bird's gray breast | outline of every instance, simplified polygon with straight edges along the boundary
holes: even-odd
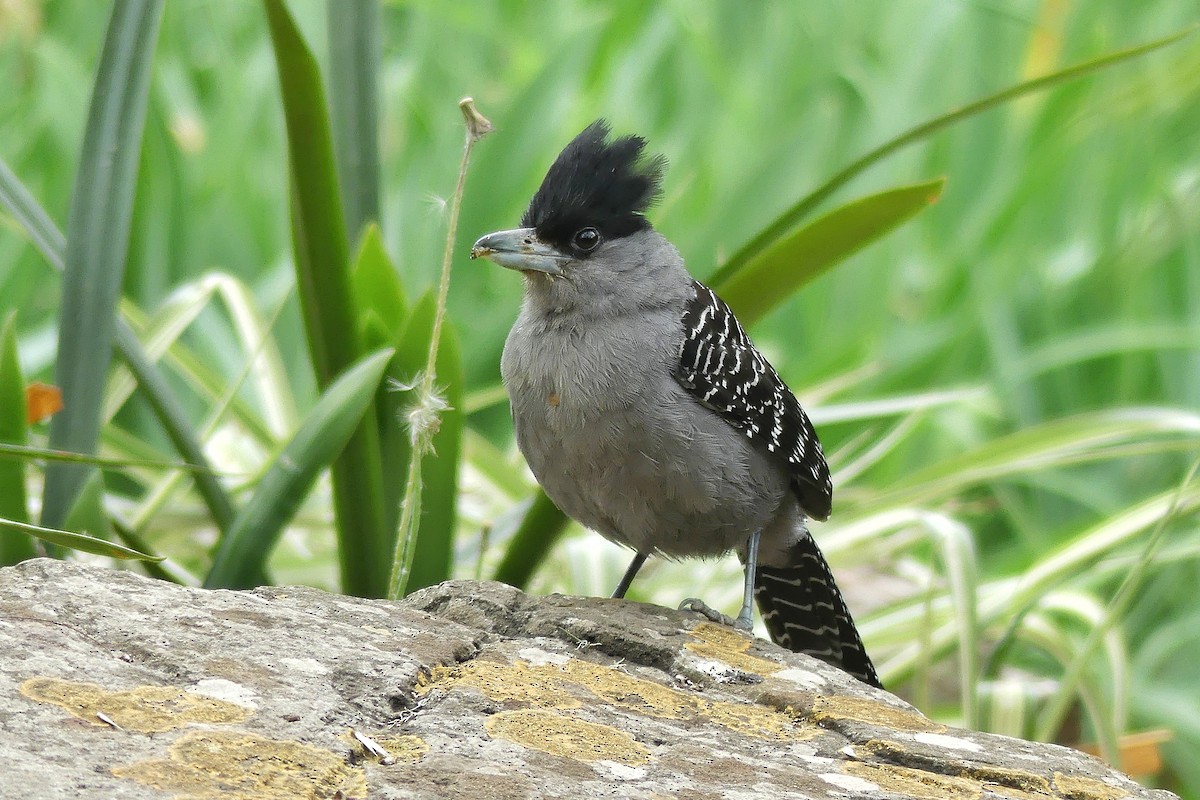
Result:
[[[741,544],[753,529],[761,528],[779,507],[787,491],[787,477],[750,446],[745,437],[686,392],[672,376],[682,340],[681,309],[663,308],[640,313],[578,322],[523,312],[506,341],[501,367],[511,403],[518,444],[536,478],[553,501],[568,515],[611,539],[639,550],[674,556],[718,554]]]

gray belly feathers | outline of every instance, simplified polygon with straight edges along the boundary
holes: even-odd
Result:
[[[507,339],[501,366],[509,394],[518,444],[534,474],[552,501],[570,516],[610,539],[642,552],[674,557],[716,555],[742,546],[749,534],[783,515],[790,519],[784,539],[795,537],[793,514],[778,514],[792,503],[786,474],[753,448],[744,436],[686,392],[671,376],[683,335],[677,310],[664,309],[654,314],[589,321],[585,331],[562,323],[520,317]],[[648,353],[645,342],[655,343]]]

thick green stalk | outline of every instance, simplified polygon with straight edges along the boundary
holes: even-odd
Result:
[[[68,219],[67,240],[55,380],[63,392],[65,408],[51,420],[49,447],[93,454],[99,441],[104,380],[111,358],[117,316],[116,309],[124,273],[152,60],[162,9],[162,0],[124,0],[114,3],[96,77]],[[50,464],[46,470],[42,517],[45,527],[56,528],[63,524],[88,472],[73,464]]]
[[[317,62],[282,0],[264,0],[278,69],[288,141],[293,243],[297,284],[310,354],[319,387],[324,388],[359,358],[363,348],[357,328],[357,314],[350,277],[351,264],[337,174],[327,102]],[[373,409],[364,416],[331,468],[343,591],[364,596],[382,596],[386,590],[390,532],[386,530],[378,430]]]

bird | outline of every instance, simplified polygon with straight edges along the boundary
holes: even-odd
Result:
[[[711,557],[735,551],[744,566],[743,605],[735,621],[691,597],[680,606],[750,631],[755,600],[774,642],[830,663],[871,686],[882,686],[824,556],[808,530],[807,519],[827,520],[832,508],[832,481],[821,445],[808,415],[725,303],[714,291],[691,276],[677,248],[653,227],[645,213],[660,196],[667,163],[663,155],[646,155],[647,140],[634,134],[613,138],[608,122],[599,118],[569,142],[550,166],[516,229],[496,231],[476,240],[470,254],[523,274],[523,301],[504,345],[500,365],[519,449],[548,498],[569,517],[636,553],[612,596],[623,597],[647,557]]]

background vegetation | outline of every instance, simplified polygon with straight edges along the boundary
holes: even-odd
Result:
[[[120,364],[101,376],[103,478],[51,522],[170,557],[147,568],[167,579],[213,582],[213,546],[257,513],[290,520],[279,541],[264,535],[256,573],[215,580],[229,585],[263,578],[378,594],[380,575],[354,573],[345,526],[332,523],[338,492],[323,471],[298,513],[263,504],[282,451],[314,453],[303,431],[328,428],[331,413],[361,453],[382,453],[381,508],[392,509],[406,458],[398,392],[371,393],[386,360],[390,376],[411,379],[424,364],[432,305],[418,301],[436,284],[464,134],[456,100],[471,93],[498,130],[477,146],[461,213],[439,378],[456,409],[435,458],[425,458],[424,526],[456,526],[456,536],[417,554],[413,586],[441,576],[512,576],[506,558],[539,564],[512,537],[535,488],[514,450],[498,374],[499,352],[521,296],[517,276],[465,260],[475,236],[514,224],[557,149],[598,115],[671,158],[664,200],[651,216],[702,279],[837,170],[913,126],[1022,81],[1178,32],[1200,19],[1188,0],[970,3],[943,0],[804,4],[589,2],[382,3],[375,28],[372,3],[288,3],[331,91],[338,144],[355,135],[343,54],[369,51],[337,39],[362,9],[378,44],[378,156],[379,239],[358,251],[369,178],[343,179],[345,266],[357,263],[357,347],[324,373],[315,358],[293,257],[288,152],[302,185],[319,161],[285,127],[277,59],[304,103],[302,52],[283,68],[280,3],[243,3],[173,0],[162,8],[157,44],[141,48],[149,66],[144,136],[132,153],[130,240],[120,290],[125,318],[179,403],[231,504],[225,519],[203,489],[203,472],[164,467],[187,460]],[[792,295],[764,282],[754,337],[811,410],[835,467],[835,517],[815,531],[839,574],[886,681],[940,719],[1018,735],[1100,743],[1115,760],[1121,733],[1169,730],[1159,783],[1200,798],[1200,604],[1196,603],[1200,431],[1200,34],[1173,45],[936,130],[853,177],[817,213],[887,189],[947,178],[937,204]],[[120,194],[80,200],[89,107],[111,9],[108,3],[8,1],[0,4],[0,158],[68,237],[65,253],[87,251],[67,218],[122,205]],[[27,220],[0,212],[0,308],[17,311],[11,339],[25,378],[51,383],[62,336],[91,339],[96,330],[61,312],[71,294]],[[528,578],[531,590],[605,594],[614,586],[628,554],[572,529]],[[630,596],[672,605],[687,593],[736,607],[737,563],[651,563]],[[0,517],[43,519],[43,455],[0,461]],[[13,361],[0,352],[0,440],[47,445],[47,425],[14,426]],[[362,275],[373,274],[395,303],[366,321]],[[0,529],[6,562],[35,552],[32,538]],[[330,383],[354,362],[356,387]],[[537,505],[543,538],[557,523]],[[379,278],[394,263],[400,282]]]

